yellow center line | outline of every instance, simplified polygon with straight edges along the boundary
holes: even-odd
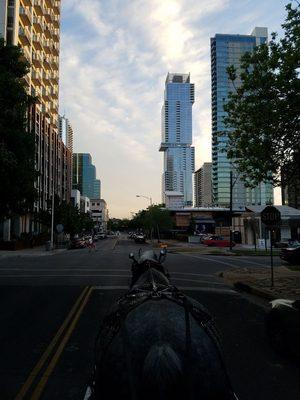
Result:
[[[88,287],[85,287],[79,297],[61,326],[43,354],[31,372],[15,398],[15,400],[22,400],[26,394],[35,378],[38,374],[54,348],[60,338],[66,327],[69,323],[76,311],[82,299],[89,289]]]
[[[58,347],[56,352],[50,362],[47,368],[36,387],[31,397],[31,400],[38,400],[40,397],[50,376],[54,369],[63,351],[65,346],[69,339],[76,325],[85,306],[91,294],[93,287],[90,287],[82,303],[70,325]]]

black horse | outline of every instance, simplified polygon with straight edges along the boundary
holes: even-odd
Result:
[[[105,319],[96,341],[94,376],[86,397],[90,399],[151,400],[155,399],[222,400],[230,400],[237,399],[232,389],[222,358],[218,336],[212,317],[200,304],[186,296],[170,283],[167,272],[161,263],[166,255],[162,252],[158,258],[152,250],[141,255],[138,262],[131,253],[133,277],[130,290],[118,300],[113,311]]]

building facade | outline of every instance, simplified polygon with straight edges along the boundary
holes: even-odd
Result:
[[[164,103],[162,109],[162,140],[160,149],[164,154],[162,184],[162,201],[166,204],[165,192],[179,192],[183,194],[184,198],[184,205],[191,206],[193,202],[193,188],[192,181],[194,169],[194,162],[195,154],[192,145],[192,108],[194,101],[194,84],[190,83],[190,74],[174,74],[168,73],[165,84],[164,99]]]
[[[212,169],[212,163],[207,162],[202,165],[203,166],[196,171],[195,170],[194,181],[195,207],[208,207],[212,205],[212,183],[211,185],[212,177],[211,173]]]
[[[225,126],[223,118],[226,116],[223,106],[228,100],[230,92],[234,92],[241,83],[239,76],[241,69],[240,58],[246,52],[251,52],[255,46],[266,43],[268,34],[267,28],[255,28],[251,35],[238,35],[216,34],[214,38],[211,38],[211,69],[212,91],[212,200],[215,205],[222,206],[228,206],[230,202],[230,172],[232,169],[234,175],[233,200],[234,207],[242,209],[247,204],[253,205],[268,204],[273,204],[273,189],[271,185],[262,183],[257,187],[253,189],[247,189],[239,178],[237,173],[234,169],[231,161],[227,157],[226,150],[229,128]],[[229,79],[226,69],[233,64],[237,71],[237,78],[235,82],[235,88]]]
[[[59,121],[58,125],[59,135],[60,138],[63,142],[66,147],[73,153],[73,130],[68,119],[64,116],[59,116]]]
[[[92,159],[90,153],[74,153],[73,156],[73,189],[76,189],[80,191],[81,195],[90,198],[100,198],[101,192],[101,183],[99,179],[96,179],[96,168],[92,163]]]
[[[37,191],[38,197],[34,205],[34,212],[48,209],[53,195],[57,195],[61,200],[69,201],[71,194],[72,168],[72,150],[65,146],[58,134],[58,104],[59,82],[59,56],[60,34],[60,0],[0,0],[0,34],[4,39],[6,43],[20,46],[23,52],[23,56],[30,64],[30,71],[24,78],[24,85],[27,92],[38,99],[28,112],[28,130],[35,132],[35,166],[38,176],[34,184]],[[38,232],[40,228],[32,216],[17,217],[12,223],[14,236],[18,236],[23,232]],[[10,240],[9,234],[4,240]],[[25,217],[25,224],[22,222]]]
[[[99,198],[95,198],[90,200],[90,206],[91,216],[94,222],[94,229],[99,232],[106,232],[107,230],[107,225],[109,217],[108,216],[108,209],[105,200]]]

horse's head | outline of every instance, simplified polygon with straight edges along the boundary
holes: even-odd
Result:
[[[133,286],[142,275],[150,270],[158,271],[161,275],[162,273],[166,279],[169,278],[169,274],[165,269],[162,263],[166,260],[166,250],[162,249],[159,254],[159,257],[153,250],[149,250],[142,252],[140,248],[139,254],[137,260],[132,252],[129,255],[129,257],[132,261],[132,281],[131,286]]]

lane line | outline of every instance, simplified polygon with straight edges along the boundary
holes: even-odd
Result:
[[[90,287],[88,291],[85,296],[85,297],[71,323],[62,340],[59,345],[46,370],[42,376],[33,393],[30,400],[38,400],[40,397],[44,389],[46,384],[52,373],[71,335],[86,305],[93,290],[93,287]]]
[[[226,284],[222,283],[209,281],[203,280],[183,279],[185,278],[171,278],[171,281],[175,280],[176,281],[180,281],[193,282],[201,284],[203,283],[208,284],[215,285],[226,286]]]
[[[204,256],[198,256],[187,254],[184,255],[182,254],[179,255],[184,256],[198,259],[203,260],[214,261],[218,263],[232,267],[237,267],[237,265],[232,264],[222,261],[221,261],[217,259],[216,260],[212,258],[202,257]]]
[[[39,360],[31,372],[15,398],[15,400],[21,400],[23,399],[35,378],[38,374],[51,353],[53,349],[57,343],[66,327],[75,313],[82,299],[87,292],[89,287],[85,287],[76,301],[68,315],[60,327],[56,334]]]

